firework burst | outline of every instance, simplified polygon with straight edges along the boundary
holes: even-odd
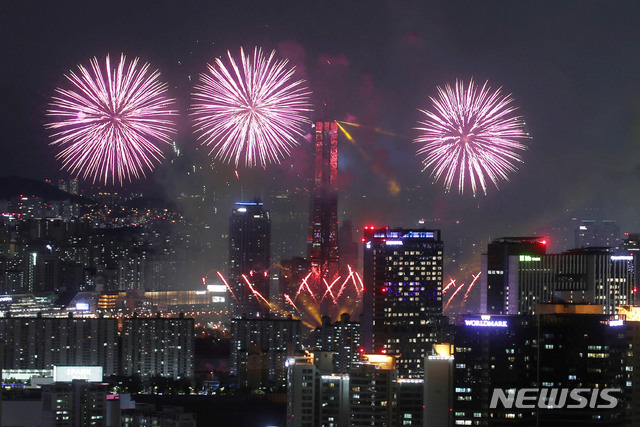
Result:
[[[503,96],[500,88],[494,92],[486,82],[482,87],[476,86],[472,79],[467,86],[461,81],[456,81],[454,88],[448,84],[443,88],[438,87],[438,96],[432,99],[433,110],[419,110],[426,115],[426,120],[419,122],[418,130],[422,133],[413,141],[420,145],[416,153],[423,158],[424,171],[429,169],[436,182],[442,178],[447,193],[457,179],[459,192],[463,194],[465,182],[469,180],[474,196],[480,188],[486,195],[488,180],[497,188],[500,180],[508,180],[508,175],[517,170],[516,163],[522,162],[519,152],[527,148],[523,141],[530,137],[524,130],[524,123],[521,117],[513,114],[517,110],[510,95]]]
[[[69,89],[57,88],[46,113],[52,120],[44,126],[53,131],[51,144],[60,148],[56,158],[62,162],[62,169],[77,177],[96,182],[110,183],[129,181],[145,176],[145,171],[151,171],[164,155],[157,143],[168,143],[175,132],[173,118],[177,113],[172,109],[174,101],[166,96],[167,84],[159,81],[160,72],[151,72],[149,63],[139,66],[139,58],[128,62],[122,54],[119,62],[113,66],[108,55],[102,65],[95,56],[91,61],[89,69],[79,64],[77,73],[72,71],[65,76],[71,85]]]
[[[294,80],[294,68],[287,67],[288,61],[274,60],[275,50],[268,56],[263,55],[262,50],[255,47],[253,55],[247,54],[241,48],[238,62],[228,51],[228,65],[218,58],[214,65],[208,65],[209,74],[202,74],[193,96],[193,114],[196,133],[203,144],[211,147],[210,155],[227,163],[234,163],[237,168],[243,157],[245,166],[250,167],[260,165],[264,167],[269,163],[279,163],[282,158],[288,156],[292,147],[298,145],[296,138],[303,135],[304,126],[310,123],[306,115],[311,109],[309,102],[309,92],[302,80]]]

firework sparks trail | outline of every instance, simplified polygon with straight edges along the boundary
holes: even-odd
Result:
[[[523,141],[530,137],[525,131],[523,118],[512,114],[518,109],[513,104],[512,95],[503,95],[500,88],[494,92],[486,83],[480,88],[471,80],[466,87],[463,81],[457,81],[453,88],[447,83],[444,88],[437,87],[438,97],[431,98],[433,110],[419,110],[427,116],[423,121],[419,122],[417,129],[422,133],[413,141],[419,145],[417,156],[423,156],[423,171],[429,169],[435,181],[443,179],[445,190],[449,192],[453,183],[457,179],[459,194],[463,193],[466,180],[470,181],[474,197],[479,186],[486,195],[488,179],[498,189],[498,180],[509,180],[508,174],[518,171],[515,164],[523,162],[519,153],[527,148]]]
[[[211,148],[210,154],[222,161],[239,165],[242,156],[247,167],[259,165],[266,168],[267,163],[279,163],[281,159],[289,155],[291,148],[298,145],[296,138],[304,135],[305,126],[311,122],[305,115],[311,111],[310,94],[303,80],[294,80],[295,67],[287,68],[288,60],[274,60],[275,50],[267,57],[257,46],[252,54],[246,54],[241,47],[239,60],[235,59],[228,50],[228,65],[218,58],[214,65],[208,64],[209,73],[200,75],[200,84],[195,87],[193,109],[194,125],[199,141]]]
[[[265,302],[270,309],[272,309],[272,305],[254,288],[248,279],[246,275],[242,274],[242,277],[245,281],[249,288],[255,296],[259,297],[261,300]]]
[[[337,305],[337,301],[332,291],[332,289],[335,284],[340,278],[340,276],[338,276],[329,286],[328,282],[323,277],[322,281],[327,289],[323,295],[320,301],[321,303],[325,298],[328,293],[331,297],[333,301],[334,305]]]
[[[294,309],[300,313],[300,311],[291,298],[288,294],[284,294],[285,299]]]
[[[404,138],[406,138],[402,136],[389,131],[384,130],[380,128],[361,125],[361,124],[343,121],[338,122],[338,123],[340,127],[345,133],[350,140],[351,138],[340,124],[343,124],[360,128],[369,129],[381,134],[397,137]]]
[[[456,295],[464,288],[465,284],[460,285],[457,289],[451,296],[447,302],[443,310],[443,311],[446,310]]]
[[[65,76],[72,86],[68,89],[57,87],[46,114],[52,120],[44,126],[53,131],[51,144],[61,149],[55,157],[61,162],[61,168],[79,178],[96,182],[119,184],[146,176],[164,156],[158,144],[168,144],[175,133],[174,117],[178,114],[172,108],[175,101],[166,96],[167,84],[160,81],[159,71],[151,72],[149,63],[138,66],[138,58],[128,62],[123,54],[119,62],[113,66],[108,55],[102,65],[95,56],[91,61],[89,69],[79,64],[77,72],[72,71]]]
[[[299,287],[294,298],[294,302],[298,297],[303,290],[304,290],[305,286],[308,288],[307,281],[312,274],[313,273],[309,272],[302,281],[302,282]]]
[[[349,273],[341,285],[341,286],[337,295],[337,298],[341,298],[340,297],[346,288],[346,286],[350,279],[353,280],[353,275],[354,273],[349,265],[348,264],[349,272]],[[355,283],[355,281],[353,281],[357,291],[359,292]]]
[[[360,292],[364,292],[364,286],[363,282],[361,278],[357,272],[355,272],[355,275],[358,280],[359,283],[361,287],[360,288]]]
[[[314,303],[317,305],[315,306],[319,305],[319,304],[315,295],[310,287],[308,282],[305,281],[304,283],[307,290],[310,295],[314,301]]]
[[[466,291],[464,297],[463,304],[467,302],[468,295],[475,284],[477,280],[480,277],[481,273],[480,271],[476,276],[472,275],[473,279]]]
[[[451,287],[453,286],[455,289],[455,285],[456,281],[455,279],[450,279],[450,282],[446,285],[444,289],[442,290],[443,294]]]
[[[219,277],[223,282],[233,297],[236,303],[238,303],[238,301],[235,295],[235,294],[230,286],[223,276],[221,272],[217,271],[217,274]]]

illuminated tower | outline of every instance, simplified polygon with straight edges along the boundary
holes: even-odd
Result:
[[[269,211],[263,209],[263,203],[258,200],[256,201],[236,203],[230,219],[229,240],[229,273],[230,283],[238,300],[234,312],[236,316],[247,315],[252,318],[261,312],[268,312],[266,304],[258,295],[262,295],[264,299],[269,299],[270,240],[270,218]]]
[[[312,267],[318,271],[323,278],[330,278],[337,272],[339,259],[338,240],[337,195],[338,138],[338,126],[336,121],[315,122],[315,175],[311,216],[310,256]]]

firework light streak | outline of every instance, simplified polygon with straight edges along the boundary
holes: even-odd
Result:
[[[300,312],[300,311],[291,298],[288,294],[284,294],[285,299],[296,311]]]
[[[260,298],[261,300],[265,302],[270,309],[272,309],[272,307],[270,303],[261,295],[261,293],[256,290],[250,282],[245,274],[242,274],[242,277],[248,286],[251,291],[255,296]]]
[[[468,296],[471,290],[475,284],[478,278],[480,277],[481,273],[480,271],[476,276],[472,275],[473,279],[466,291],[464,297],[463,303],[464,305],[467,301]]]
[[[442,290],[443,294],[451,287],[453,286],[455,289],[455,285],[456,281],[455,279],[450,279],[450,282],[446,285],[444,289]]]
[[[312,109],[309,100],[310,93],[302,80],[293,80],[295,67],[287,68],[288,60],[274,60],[275,50],[267,58],[257,46],[252,57],[241,48],[238,62],[228,50],[228,64],[217,58],[214,65],[208,65],[209,74],[202,74],[193,94],[193,113],[195,129],[200,141],[211,148],[210,154],[222,161],[239,165],[242,156],[247,167],[259,165],[266,167],[267,163],[279,163],[281,158],[288,156],[292,147],[298,145],[296,138],[304,135],[304,129],[310,122],[306,115]]]
[[[307,281],[311,275],[313,273],[309,272],[303,279],[298,289],[294,298],[294,301],[299,296],[304,289]]]
[[[327,289],[323,295],[323,296],[320,301],[321,302],[323,301],[327,294],[328,293],[331,297],[333,301],[334,305],[337,305],[337,301],[332,291],[332,289],[335,284],[340,278],[341,277],[337,277],[329,286],[328,282],[323,277],[322,281],[324,285],[325,285]]]
[[[118,184],[145,176],[145,171],[151,171],[164,156],[157,143],[169,143],[176,129],[172,118],[178,114],[172,109],[174,101],[166,96],[167,84],[159,81],[160,72],[150,72],[150,64],[138,65],[138,57],[127,63],[125,56],[121,54],[120,61],[112,66],[108,54],[103,66],[94,56],[88,69],[78,64],[78,72],[71,72],[64,77],[71,83],[71,89],[57,88],[51,100],[47,114],[52,120],[44,126],[53,131],[51,144],[60,148],[56,157],[62,164],[62,169],[79,178],[96,182]]]
[[[446,310],[456,295],[464,288],[465,284],[460,285],[457,289],[451,296],[447,302],[443,310],[444,311]]]
[[[217,274],[219,277],[223,282],[233,297],[236,303],[238,303],[238,301],[235,295],[235,294],[230,286],[221,273],[222,272],[217,271]]]
[[[422,133],[413,141],[420,145],[416,153],[423,158],[423,171],[429,169],[436,182],[442,178],[447,193],[451,189],[453,182],[457,179],[459,194],[463,193],[466,180],[470,181],[474,197],[480,187],[487,194],[487,178],[497,189],[499,180],[508,180],[508,174],[518,171],[515,164],[523,162],[518,152],[527,149],[522,140],[530,138],[524,130],[523,118],[513,114],[517,110],[510,95],[502,95],[501,88],[493,92],[486,81],[482,87],[476,86],[472,79],[467,86],[461,81],[457,81],[453,88],[447,83],[444,88],[437,87],[438,97],[431,98],[433,110],[419,110],[427,116],[423,121],[419,122],[417,129]]]

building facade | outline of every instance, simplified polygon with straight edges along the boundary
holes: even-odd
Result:
[[[270,290],[270,275],[269,271],[271,262],[270,247],[271,238],[270,217],[269,211],[265,210],[262,201],[236,202],[230,219],[229,236],[229,281],[237,300],[234,305],[234,311],[236,316],[246,315],[251,317],[268,312],[268,305],[265,300],[269,300]]]
[[[334,276],[338,271],[339,254],[337,196],[338,188],[337,184],[338,166],[338,124],[334,121],[316,121],[314,131],[315,153],[314,159],[315,167],[309,243],[310,243],[310,250],[309,254],[312,266],[322,278],[328,279]]]
[[[255,388],[269,386],[282,387],[286,386],[286,368],[285,363],[288,358],[300,351],[301,347],[301,321],[291,318],[270,318],[240,318],[231,320],[231,352],[230,373],[238,376],[238,386],[243,387]]]
[[[57,365],[90,366],[102,366],[106,376],[119,374],[118,337],[118,320],[109,318],[76,318],[10,317],[0,319],[0,334],[4,348],[3,369],[50,369]]]
[[[163,318],[159,317],[147,318],[126,318],[123,323],[122,336],[122,355],[123,373],[127,376],[137,375],[143,378],[158,376],[176,379],[193,378],[194,374],[194,319],[188,318]]]
[[[364,284],[362,329],[364,350],[378,354],[399,355],[397,365],[401,376],[407,378],[422,377],[424,357],[438,340],[444,323],[442,312],[443,243],[440,237],[440,230],[413,230],[365,227],[364,234],[364,269],[363,274]]]

